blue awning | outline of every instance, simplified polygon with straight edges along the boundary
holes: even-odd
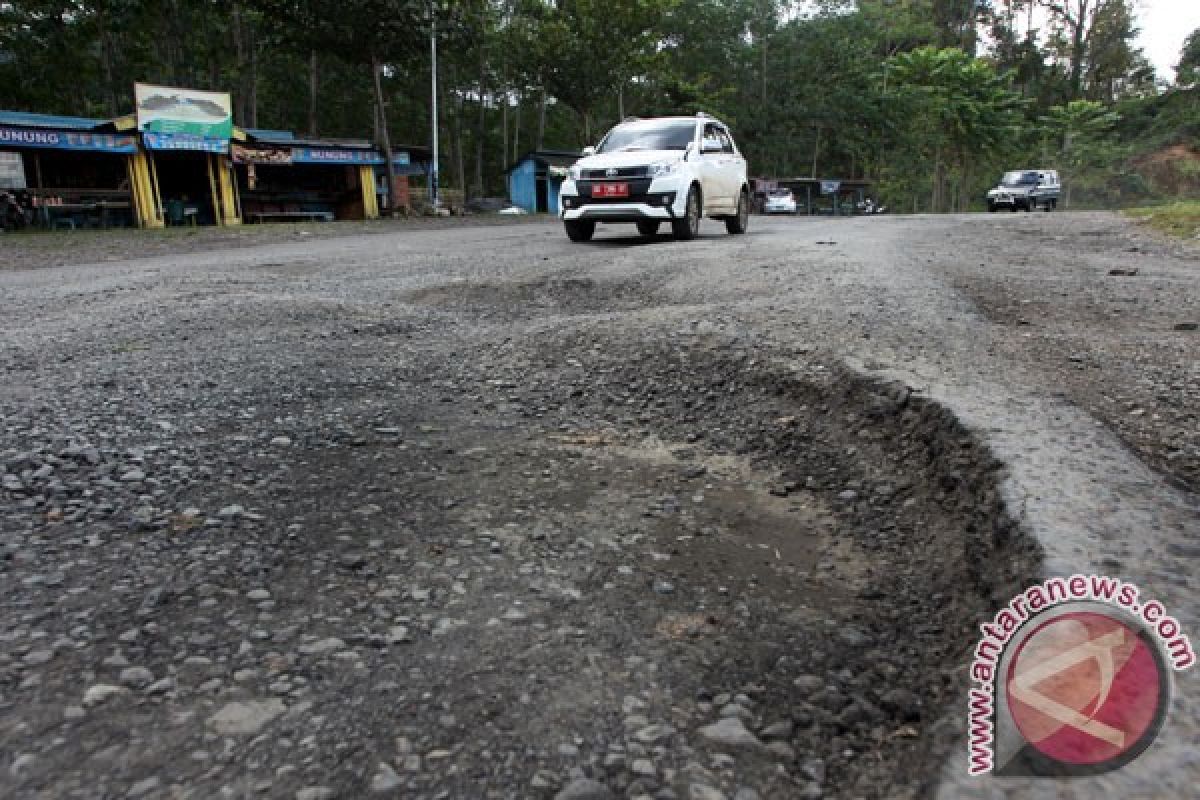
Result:
[[[0,126],[0,147],[32,148],[119,153],[130,154],[136,152],[136,140],[132,135],[101,133],[73,130],[59,130],[31,127],[14,127]]]
[[[30,127],[63,130],[93,130],[107,124],[107,120],[68,116],[49,115],[24,112],[0,110],[0,125],[23,127]]]

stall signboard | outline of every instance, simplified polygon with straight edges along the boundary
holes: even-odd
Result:
[[[211,138],[186,134],[172,134],[145,132],[142,137],[146,148],[150,150],[162,150],[189,151],[224,154],[228,152],[230,144],[228,139]]]
[[[292,149],[292,159],[294,163],[323,164],[377,165],[386,163],[381,153],[375,150],[322,148],[316,147],[298,147]],[[406,166],[409,162],[409,154],[405,152],[393,152],[393,163]]]
[[[291,147],[279,147],[259,145],[249,146],[234,143],[230,150],[233,161],[238,164],[289,165],[293,163],[293,152]]]
[[[821,194],[828,195],[837,194],[839,191],[841,186],[841,182],[836,180],[822,180],[820,183]]]
[[[232,138],[233,128],[231,97],[229,93],[202,91],[137,83],[135,87],[136,110],[138,130],[145,134],[180,135],[207,140],[228,140]]]
[[[90,151],[131,154],[137,151],[136,139],[130,135],[21,128],[0,126],[0,146]]]
[[[0,189],[27,189],[26,178],[21,153],[0,151]]]

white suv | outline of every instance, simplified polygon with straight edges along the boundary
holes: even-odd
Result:
[[[750,204],[746,163],[724,124],[703,113],[694,117],[630,118],[612,128],[597,147],[584,149],[584,157],[571,167],[559,193],[560,213],[569,239],[582,243],[592,238],[597,222],[636,223],[639,233],[647,237],[656,234],[662,222],[669,222],[676,239],[686,240],[696,237],[702,216],[724,220],[729,233],[740,234],[747,230]]]

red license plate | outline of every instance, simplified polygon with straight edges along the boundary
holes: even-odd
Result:
[[[629,197],[629,185],[626,183],[598,183],[593,186],[592,193],[592,197],[611,198]]]

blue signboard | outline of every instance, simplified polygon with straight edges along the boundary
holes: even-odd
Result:
[[[323,148],[315,147],[294,147],[292,151],[292,163],[329,164],[367,165],[379,165],[385,163],[384,159],[379,151],[375,150]],[[409,162],[409,154],[405,152],[393,152],[393,163],[406,166]]]
[[[144,143],[147,149],[154,150],[178,150],[225,154],[229,149],[229,139],[209,138],[195,135],[175,133],[170,134],[162,133],[154,133],[147,131],[142,134]]]
[[[841,182],[836,180],[821,180],[821,194],[835,194],[839,192]]]
[[[80,132],[6,127],[0,126],[0,147],[24,147],[117,153],[136,153],[136,142],[134,136],[103,133]]]

